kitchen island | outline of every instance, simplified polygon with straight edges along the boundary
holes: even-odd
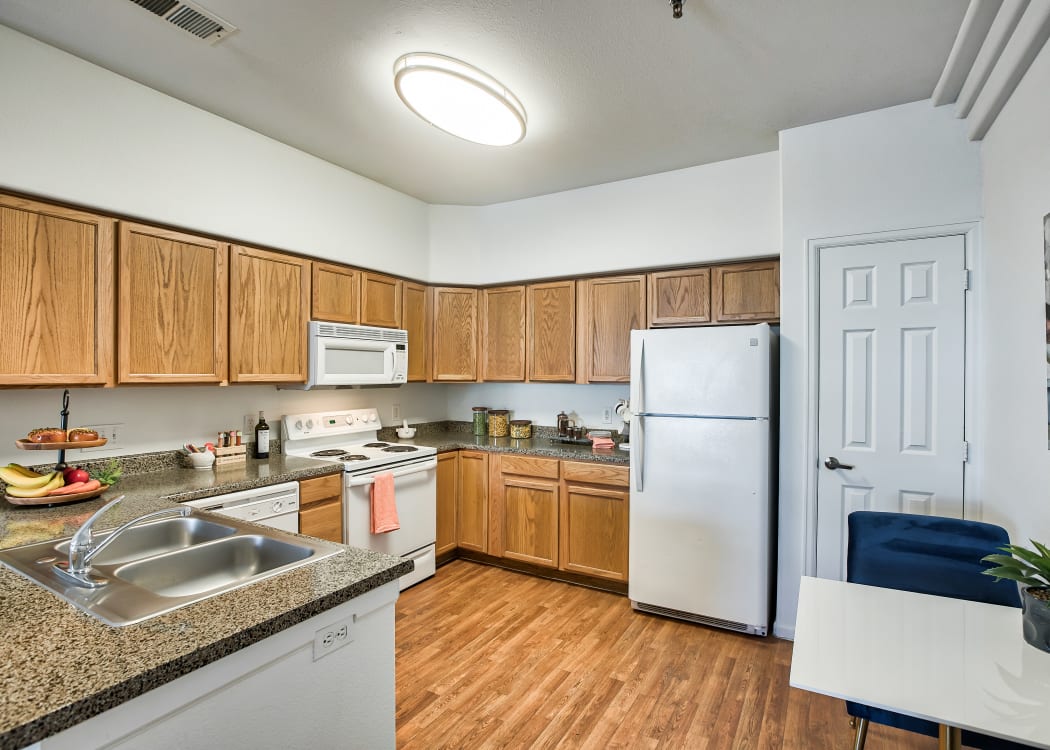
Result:
[[[92,719],[140,698],[149,699],[155,689],[177,685],[179,678],[205,673],[210,665],[212,677],[231,672],[227,665],[231,655],[245,668],[247,655],[277,641],[282,633],[314,628],[308,621],[314,618],[319,627],[327,624],[326,615],[384,593],[389,600],[389,624],[381,647],[389,653],[390,716],[381,718],[393,731],[393,606],[399,577],[412,569],[411,561],[348,547],[337,555],[128,627],[112,628],[81,612],[6,567],[0,569],[0,619],[3,704],[0,708],[0,748],[20,748],[44,740],[44,749],[62,738],[52,736]],[[0,548],[67,536],[110,498],[124,492],[126,500],[111,510],[99,528],[110,528],[147,512],[174,506],[179,501],[339,471],[339,465],[274,455],[269,461],[249,461],[238,469],[213,472],[171,468],[126,477],[102,499],[49,508],[0,507]],[[271,696],[272,704],[302,702],[300,695]],[[282,718],[285,725],[297,721],[297,713]],[[238,717],[226,716],[226,723],[236,727]],[[334,653],[317,664],[335,663]],[[305,726],[301,738],[307,741],[311,727]],[[266,653],[264,662],[277,657]]]

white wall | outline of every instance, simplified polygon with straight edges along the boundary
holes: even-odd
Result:
[[[505,383],[485,383],[479,384],[448,385],[446,393],[449,420],[470,421],[472,406],[510,409],[512,419],[531,419],[535,425],[555,426],[557,412],[564,411],[570,415],[575,412],[584,426],[600,429],[622,430],[623,422],[613,411],[619,399],[629,399],[629,384],[594,384],[584,385],[533,383],[527,384]],[[603,409],[609,409],[611,421],[607,424],[603,420]]]
[[[955,119],[950,107],[933,108],[928,100],[784,131],[780,139],[783,239],[781,271],[781,430],[778,597],[775,631],[780,634],[793,633],[799,576],[814,572],[804,569],[808,551],[814,543],[806,516],[808,502],[814,501],[805,481],[814,469],[807,462],[807,415],[818,406],[808,402],[809,273],[806,260],[808,240],[974,221],[980,218],[980,168],[978,144],[967,141],[965,122]]]
[[[979,333],[981,339],[979,411],[982,428],[980,439],[981,474],[977,492],[985,502],[983,519],[1006,526],[1015,542],[1027,544],[1029,537],[1050,544],[1050,508],[1047,489],[1050,485],[1050,454],[1047,450],[1046,364],[1044,360],[1043,217],[1050,212],[1050,62],[1050,45],[1042,50],[986,136],[982,148],[984,221],[983,304]]]
[[[0,125],[0,187],[154,221],[417,278],[426,277],[428,252],[427,207],[422,202],[136,83],[0,25],[0,90],[4,107]]]
[[[779,166],[776,151],[702,166],[482,207],[430,206],[430,279],[436,281],[481,284],[583,274],[666,265],[680,265],[777,254],[779,247]]]

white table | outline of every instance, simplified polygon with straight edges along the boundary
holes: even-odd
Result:
[[[1050,749],[1050,655],[1023,642],[1020,609],[823,579],[803,577],[801,585],[790,679],[791,686],[925,719],[956,729],[967,729]],[[958,731],[942,732],[942,746],[958,745]]]

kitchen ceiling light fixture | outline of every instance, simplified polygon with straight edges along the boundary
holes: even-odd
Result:
[[[463,139],[484,145],[503,146],[512,145],[522,140],[526,131],[526,113],[521,103],[512,92],[491,76],[469,64],[447,56],[433,53],[408,53],[398,58],[394,65],[394,87],[404,104],[425,121],[446,132]]]

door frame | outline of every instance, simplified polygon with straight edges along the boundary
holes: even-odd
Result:
[[[821,469],[818,447],[819,345],[819,254],[822,249],[906,240],[926,239],[949,236],[962,236],[964,241],[964,262],[970,276],[970,287],[964,299],[964,439],[969,442],[968,460],[963,462],[963,518],[981,520],[983,513],[983,503],[971,490],[979,480],[976,457],[981,446],[975,446],[972,437],[977,434],[977,412],[976,407],[978,350],[977,313],[980,303],[980,287],[975,281],[980,278],[980,221],[945,225],[812,239],[808,241],[804,262],[807,296],[805,330],[805,388],[803,408],[805,416],[803,443],[805,465],[809,468],[804,473],[804,504],[803,575],[815,576],[817,568],[817,495],[818,473]]]

